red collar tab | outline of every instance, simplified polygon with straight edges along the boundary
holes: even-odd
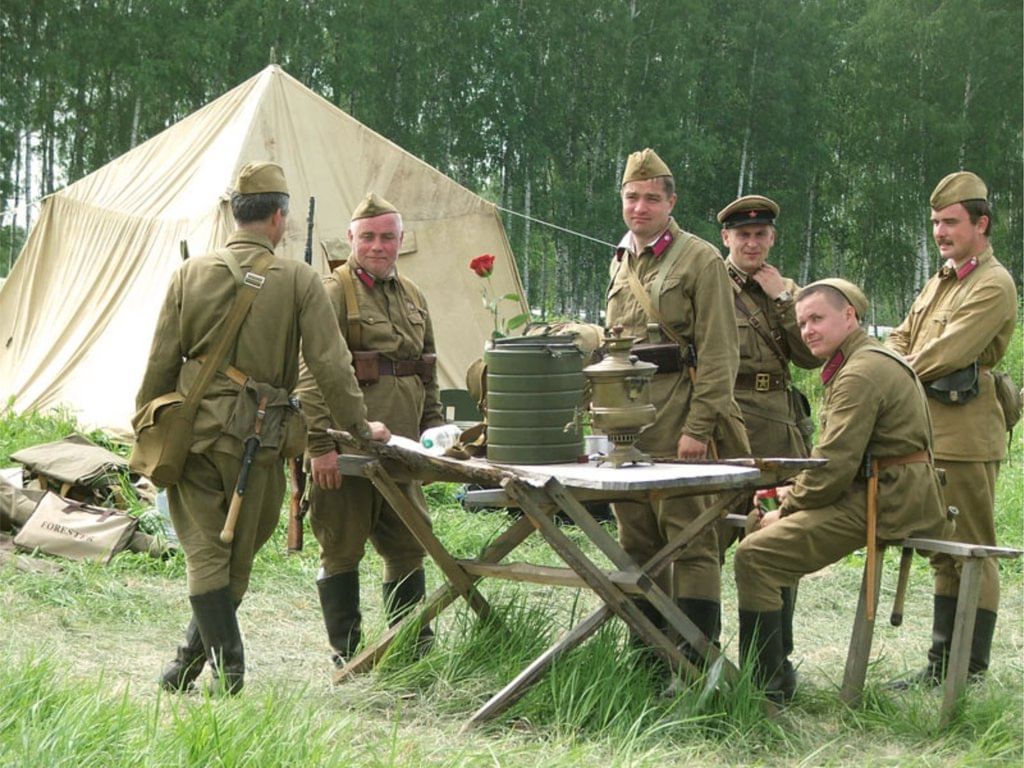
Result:
[[[978,261],[977,257],[973,257],[958,269],[955,263],[952,259],[948,259],[940,271],[940,277],[951,277],[955,275],[958,280],[963,280],[975,270],[978,265]]]
[[[670,230],[666,229],[658,239],[651,244],[651,250],[656,258],[660,258],[665,251],[670,247],[674,240],[674,238]]]
[[[845,357],[842,350],[837,350],[834,354],[824,366],[820,375],[823,384],[827,385],[835,375],[845,362]]]
[[[631,239],[631,233],[627,231],[621,239],[615,250],[615,257],[616,261],[621,262],[626,251],[630,250],[632,244]]]
[[[356,267],[355,272],[356,276],[361,280],[368,289],[372,289],[375,285],[376,281],[374,277],[361,267]]]

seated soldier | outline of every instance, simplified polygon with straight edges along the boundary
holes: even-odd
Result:
[[[866,481],[862,473],[866,455],[879,462],[877,534],[881,540],[899,540],[909,536],[944,537],[947,525],[939,478],[933,465],[931,427],[923,388],[908,364],[866,334],[860,326],[869,302],[858,287],[842,279],[826,279],[803,288],[797,300],[797,317],[803,340],[814,355],[826,361],[821,375],[825,386],[825,400],[820,417],[820,441],[810,456],[828,459],[827,464],[800,472],[777,510],[764,514],[754,532],[742,541],[733,558],[739,605],[740,655],[753,660],[754,678],[772,700],[781,703],[793,696],[797,678],[783,648],[781,588],[795,585],[801,577],[824,567],[866,544]]]

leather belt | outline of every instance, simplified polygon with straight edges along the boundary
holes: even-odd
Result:
[[[889,457],[885,457],[877,459],[878,470],[882,470],[896,466],[914,463],[931,463],[931,459],[927,450],[923,450],[901,456]]]
[[[384,358],[379,358],[379,374],[400,377],[417,375],[417,365],[418,361],[414,360],[408,361],[395,361]]]
[[[753,373],[747,374],[741,373],[736,376],[735,389],[752,390],[760,392],[764,392],[785,390],[787,385],[786,375],[779,373]]]
[[[244,388],[250,379],[246,374],[232,365],[228,364],[220,369],[229,379],[240,387]],[[201,364],[205,361],[206,357],[204,354],[194,359]]]

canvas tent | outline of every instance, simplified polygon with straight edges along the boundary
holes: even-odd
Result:
[[[424,290],[432,311],[439,356],[440,386],[463,388],[466,367],[480,355],[493,323],[481,300],[482,281],[467,267],[472,257],[488,251],[497,257],[493,281],[497,294],[523,294],[512,254],[495,207],[338,109],[275,66],[271,66],[143,144],[43,201],[38,220],[0,295],[0,404],[13,397],[15,411],[67,405],[86,426],[127,431],[157,317],[170,275],[180,262],[179,242],[185,240],[193,255],[222,245],[233,226],[228,202],[230,185],[243,163],[269,158],[283,165],[292,194],[288,230],[277,254],[298,260],[303,257],[308,196],[316,196],[315,267],[327,274],[325,250],[343,251],[349,214],[368,190],[384,196],[402,210],[407,234],[397,266]],[[510,306],[511,315],[525,310]]]

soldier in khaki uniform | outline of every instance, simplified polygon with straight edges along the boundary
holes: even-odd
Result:
[[[887,345],[909,361],[925,385],[934,427],[937,465],[946,473],[945,501],[959,510],[954,540],[985,545],[996,545],[994,518],[996,476],[1005,451],[1003,415],[995,394],[991,369],[1004,357],[1016,320],[1016,291],[1012,277],[994,256],[989,240],[991,215],[986,184],[972,172],[957,172],[941,180],[930,197],[933,237],[946,263],[921,291],[904,322],[888,337]],[[960,563],[949,555],[936,555],[931,562],[935,571],[933,638],[926,668],[914,679],[934,685],[942,680],[951,643],[959,587]],[[975,678],[987,671],[999,600],[999,576],[994,558],[984,562],[979,608],[976,617],[968,672]],[[936,399],[931,384],[965,368],[977,367],[977,396],[952,402]]]
[[[351,368],[351,356],[339,332],[318,275],[302,262],[272,257],[286,229],[289,197],[283,171],[278,164],[250,163],[241,169],[230,201],[237,226],[223,250],[187,260],[174,274],[158,320],[145,375],[137,397],[139,408],[157,396],[176,390],[187,394],[201,367],[201,360],[217,343],[243,274],[266,261],[265,279],[240,328],[234,349],[204,394],[196,416],[193,443],[181,479],[167,491],[171,517],[185,553],[192,619],[176,658],[163,673],[161,684],[170,691],[186,690],[202,670],[204,655],[223,687],[234,694],[243,687],[244,651],[235,612],[248,586],[254,555],[272,534],[278,520],[285,490],[281,451],[290,420],[301,419],[290,407],[288,397],[299,376],[299,341],[336,420],[364,438],[389,439],[385,425],[367,422],[365,405]],[[240,471],[244,440],[254,431],[257,401],[268,398],[261,443],[252,467],[232,543],[223,543],[219,537]]]
[[[754,660],[755,677],[774,701],[785,701],[793,695],[796,680],[783,645],[781,588],[794,585],[802,575],[814,572],[866,544],[866,484],[862,472],[866,454],[879,461],[878,538],[898,540],[911,535],[943,536],[947,528],[938,475],[931,461],[931,426],[922,386],[911,369],[899,357],[868,336],[859,324],[869,304],[860,289],[845,280],[827,279],[804,287],[797,299],[797,316],[805,343],[814,354],[826,362],[821,375],[827,391],[820,419],[820,439],[810,455],[828,460],[828,464],[801,472],[778,509],[764,515],[758,528],[738,545],[733,561],[739,601],[740,655]]]
[[[803,393],[794,392],[789,366],[791,361],[802,368],[813,369],[822,366],[822,361],[811,353],[801,338],[794,305],[799,286],[766,261],[774,245],[779,207],[772,199],[759,195],[747,195],[733,201],[718,213],[723,243],[728,250],[726,265],[732,284],[734,309],[739,338],[740,360],[735,385],[735,398],[742,412],[753,456],[805,458],[810,448],[810,434],[802,434],[799,424],[808,420],[802,405]],[[796,593],[796,585],[783,588],[783,639],[787,655],[792,649],[792,622]],[[739,533],[734,527],[721,524],[718,531],[721,560]]]
[[[720,456],[750,455],[739,409],[731,395],[740,358],[729,277],[719,253],[711,244],[681,229],[670,216],[676,201],[675,184],[669,168],[651,148],[629,155],[620,189],[624,220],[628,228],[611,262],[606,319],[608,327],[622,325],[624,335],[636,337],[637,343],[660,342],[677,345],[652,360],[660,366],[651,383],[651,399],[657,410],[656,422],[640,435],[637,447],[655,457],[706,458],[714,442]],[[663,578],[661,586],[676,597],[682,610],[711,640],[717,640],[720,621],[720,570],[715,526],[710,526],[675,558],[671,586]],[[707,507],[704,499],[693,497],[664,500],[655,504],[620,503],[614,505],[621,545],[639,563],[645,562]],[[638,605],[659,624],[660,618],[644,600]],[[649,352],[636,348],[637,355],[644,358]]]
[[[423,430],[444,424],[434,369],[435,350],[432,326],[425,299],[418,287],[397,272],[396,263],[403,235],[402,217],[391,204],[371,192],[353,212],[347,236],[353,255],[323,281],[333,309],[333,324],[339,327],[357,358],[356,367],[370,416],[385,420],[395,434],[416,440]],[[384,601],[389,624],[395,624],[425,596],[424,549],[368,479],[338,475],[336,444],[324,431],[336,424],[313,380],[304,370],[298,390],[310,428],[308,447],[314,484],[311,493],[311,527],[321,547],[321,569],[316,582],[334,662],[340,665],[354,654],[361,638],[359,568],[368,538],[384,560]],[[427,517],[427,505],[419,483],[410,483],[405,489]],[[433,633],[427,625],[420,630],[418,653],[428,649]]]

